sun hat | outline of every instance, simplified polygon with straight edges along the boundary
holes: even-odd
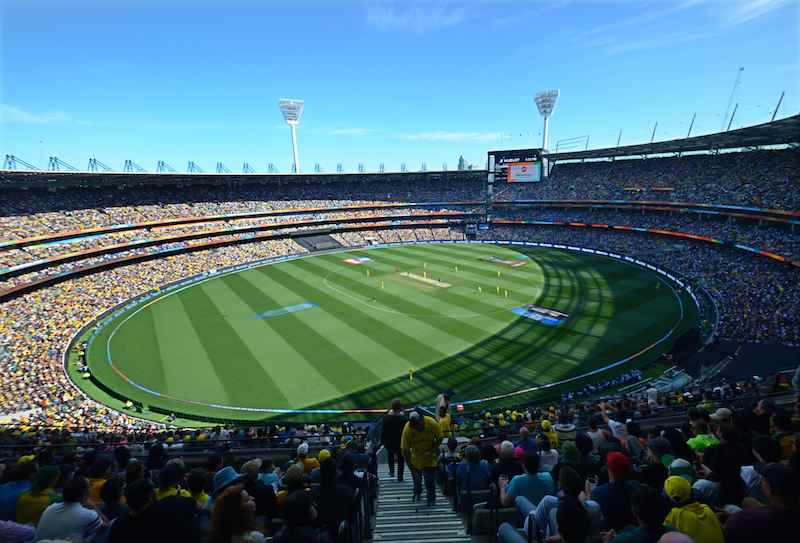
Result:
[[[212,497],[215,497],[227,487],[235,483],[240,482],[242,478],[241,475],[236,472],[234,468],[230,466],[227,466],[216,472],[213,478],[213,488]]]

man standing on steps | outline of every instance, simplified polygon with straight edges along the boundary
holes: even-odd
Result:
[[[432,506],[435,502],[435,478],[438,452],[442,436],[441,428],[438,422],[431,417],[423,416],[417,411],[413,411],[409,416],[409,421],[404,427],[401,438],[401,447],[402,453],[412,472],[413,484],[413,501],[421,500],[422,488],[422,480],[424,479],[426,490],[427,505]]]
[[[381,443],[386,448],[388,455],[388,461],[390,476],[395,477],[395,459],[397,462],[397,481],[402,483],[404,472],[404,459],[400,448],[402,432],[407,422],[407,418],[402,411],[403,407],[400,399],[393,399],[391,406],[391,410],[383,417],[381,433]]]

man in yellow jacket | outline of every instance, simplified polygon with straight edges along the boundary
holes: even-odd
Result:
[[[670,476],[664,482],[664,492],[674,505],[664,521],[664,525],[670,525],[679,531],[691,536],[696,543],[724,543],[724,537],[721,525],[714,512],[710,507],[694,500],[692,496],[692,488],[687,480],[679,476]]]
[[[414,487],[412,500],[417,501],[421,499],[423,477],[425,482],[427,502],[429,506],[435,504],[435,478],[439,448],[442,437],[441,427],[437,421],[431,417],[423,416],[417,411],[412,411],[401,435],[401,451],[412,472],[413,483]]]

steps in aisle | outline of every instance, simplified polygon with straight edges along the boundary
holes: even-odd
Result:
[[[450,502],[443,496],[437,494],[436,503],[428,507],[423,497],[423,501],[412,501],[413,482],[407,471],[405,481],[399,482],[389,476],[387,463],[381,463],[379,467],[380,489],[373,538],[373,543],[389,542],[420,543],[468,543],[472,540],[467,534],[461,518],[453,512]]]

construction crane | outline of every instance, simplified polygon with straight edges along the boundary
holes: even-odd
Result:
[[[78,169],[71,165],[61,160],[57,156],[49,157],[48,171],[55,171],[53,172],[62,171],[78,171]]]
[[[6,154],[4,162],[3,169],[8,170],[17,170],[21,165],[24,169],[31,170],[40,171],[40,168],[32,164],[27,162],[12,154]]]
[[[216,167],[216,173],[231,173],[229,169],[221,162],[217,162]]]
[[[204,173],[202,169],[193,161],[189,161],[187,167],[187,173]]]
[[[169,172],[175,173],[174,172],[176,171],[171,166],[164,161],[160,159],[157,163],[157,166],[156,171],[160,173]]]
[[[123,170],[125,172],[143,172],[146,170],[140,166],[136,163],[129,159],[125,159]]]
[[[244,162],[242,169],[242,172],[246,174],[251,173],[255,173],[255,171],[250,165],[248,162]]]
[[[95,158],[90,158],[88,165],[88,172],[95,172],[99,171],[110,172],[114,170],[112,168],[99,161]]]

